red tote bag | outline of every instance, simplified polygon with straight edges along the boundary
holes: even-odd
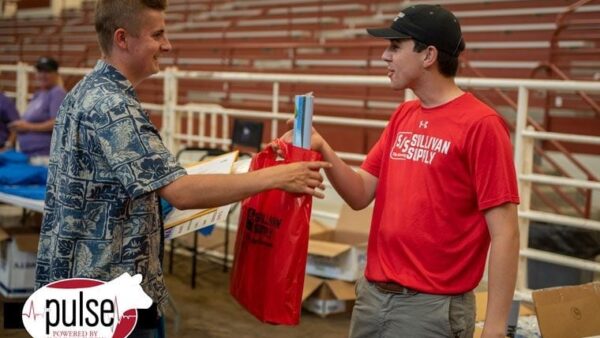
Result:
[[[297,325],[300,319],[301,303],[307,254],[309,226],[312,204],[312,196],[304,194],[294,194],[275,189],[263,192],[245,199],[242,204],[235,248],[235,255],[231,277],[230,293],[240,304],[260,321],[272,324]],[[276,152],[269,147],[256,155],[250,166],[251,171],[278,165],[301,161],[321,161],[321,155],[313,151],[297,147],[286,143],[278,142],[283,154],[283,160],[278,160]]]

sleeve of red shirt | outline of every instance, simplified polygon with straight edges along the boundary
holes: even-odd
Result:
[[[390,123],[389,123],[384,130],[376,143],[369,152],[367,156],[361,166],[361,168],[375,177],[379,177],[382,161],[383,155],[389,143]]]
[[[466,154],[469,168],[477,196],[479,210],[485,210],[509,202],[518,204],[519,200],[517,182],[512,149],[508,130],[503,120],[498,116],[492,115],[484,118],[473,124],[467,133]]]

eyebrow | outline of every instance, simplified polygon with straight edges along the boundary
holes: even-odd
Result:
[[[390,42],[390,46],[395,47],[399,47],[401,40],[402,39],[393,39],[389,40]]]

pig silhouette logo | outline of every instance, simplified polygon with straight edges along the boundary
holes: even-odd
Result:
[[[137,321],[137,309],[148,309],[152,304],[152,300],[143,290],[140,285],[143,277],[139,274],[132,276],[126,273],[109,282],[105,282],[92,279],[77,278],[67,279],[51,283],[39,289],[28,298],[23,308],[22,318],[25,328],[33,338],[50,337],[81,337],[122,338],[127,337],[133,330]]]

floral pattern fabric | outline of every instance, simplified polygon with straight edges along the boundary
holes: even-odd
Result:
[[[158,195],[156,190],[187,174],[163,144],[158,132],[143,110],[131,84],[118,70],[105,62],[99,61],[93,71],[82,80],[66,97],[59,111],[53,133],[44,214],[41,230],[36,272],[36,284],[38,288],[52,281],[76,277],[109,281],[125,272],[143,275],[142,287],[155,302],[162,306],[167,297],[161,265],[163,253],[163,226]]]

